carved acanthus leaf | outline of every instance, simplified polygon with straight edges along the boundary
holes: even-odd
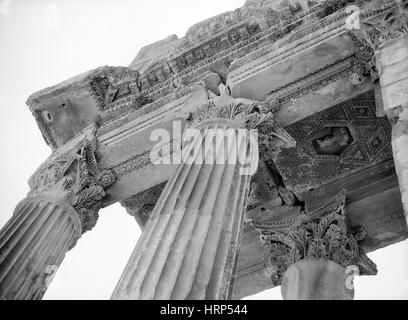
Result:
[[[344,190],[328,203],[313,212],[305,213],[300,217],[292,225],[288,233],[273,230],[259,229],[261,242],[270,250],[271,256],[271,263],[277,267],[277,273],[272,277],[276,285],[279,284],[279,280],[290,265],[302,259],[326,259],[331,260],[345,267],[352,265],[357,265],[360,269],[361,274],[376,274],[377,270],[375,265],[366,255],[359,246],[357,238],[351,233],[346,224],[345,209],[345,192]],[[252,224],[257,230],[257,223]]]
[[[272,112],[263,112],[264,108],[259,104],[255,102],[249,103],[244,99],[237,99],[239,102],[223,105],[219,105],[213,101],[211,101],[197,108],[195,112],[190,114],[187,120],[189,128],[194,126],[205,120],[225,118],[236,122],[241,127],[249,130],[254,129],[258,130],[258,138],[259,150],[262,157],[268,158],[267,154],[276,152],[282,148],[291,148],[296,146],[296,141],[282,128],[276,122]],[[240,102],[240,100],[245,100],[246,103]]]
[[[349,34],[355,45],[356,49],[355,58],[353,62],[353,66],[352,75],[349,77],[353,84],[358,84],[362,82],[367,78],[371,78],[372,82],[378,80],[380,76],[376,66],[375,54],[374,50],[367,40],[364,37],[360,31],[350,31]]]
[[[87,139],[83,139],[80,143],[67,151],[49,159],[31,179],[31,190],[29,195],[33,196],[43,194],[51,194],[67,201],[73,206],[81,220],[83,232],[91,229],[96,223],[98,216],[98,211],[102,204],[102,201],[106,196],[105,188],[113,184],[116,179],[111,170],[100,170],[94,153],[96,145]]]

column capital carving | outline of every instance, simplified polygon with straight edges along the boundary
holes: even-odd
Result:
[[[29,179],[30,191],[27,197],[32,197],[46,195],[67,203],[74,208],[81,221],[82,233],[92,229],[98,218],[98,211],[107,195],[105,189],[114,183],[116,178],[111,170],[102,170],[99,168],[95,154],[96,145],[95,132],[95,128],[89,128],[85,133],[81,133],[63,146],[55,150],[52,154]]]
[[[377,49],[388,41],[399,38],[408,34],[408,0],[395,0],[395,5],[384,11],[380,10],[382,13],[375,15],[374,13],[364,18],[361,24],[362,32],[367,40],[374,49]]]
[[[274,117],[273,112],[269,111],[263,102],[255,101],[243,98],[235,98],[229,95],[227,90],[220,89],[221,97],[213,97],[206,103],[198,107],[194,112],[190,113],[187,119],[188,127],[194,127],[207,120],[226,119],[233,121],[239,128],[244,128],[249,130],[254,129],[258,129],[258,136],[259,150],[262,157],[266,159],[268,153],[276,152],[283,148],[290,148],[295,147],[296,141],[279,125]]]
[[[351,229],[346,225],[345,206],[345,198],[346,192],[343,190],[329,202],[312,212],[305,212],[298,218],[284,223],[280,222],[275,225],[269,222],[267,226],[261,222],[252,221],[252,225],[258,230],[262,242],[270,251],[270,262],[272,266],[272,271],[271,278],[275,285],[280,285],[281,279],[283,275],[290,265],[304,259],[324,259],[331,260],[346,268],[351,265],[359,266],[360,274],[373,275],[377,273],[376,265],[372,262],[360,247],[358,243],[364,238],[364,229],[355,227]]]
[[[376,66],[375,52],[372,46],[363,35],[356,32],[351,31],[348,33],[351,38],[354,44],[356,49],[355,54],[355,58],[353,66],[353,71],[350,77],[350,81],[354,84],[358,84],[362,82],[367,78],[372,80],[373,82],[378,81],[380,76]]]

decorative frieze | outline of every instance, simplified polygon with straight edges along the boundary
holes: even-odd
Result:
[[[252,139],[240,138],[239,130],[263,129],[271,131],[275,124],[271,113],[263,114],[256,103],[248,104],[224,94],[198,107],[187,119],[188,126],[200,132],[191,142],[186,136],[182,153],[193,157],[193,161],[184,161],[179,165],[166,185],[144,229],[141,237],[112,296],[115,299],[227,299],[231,296],[244,218],[246,199],[249,189],[251,170],[242,171],[245,165],[238,158],[249,153],[255,143]],[[272,137],[278,141],[282,137],[276,132]],[[219,142],[232,138],[232,142],[225,144]],[[222,155],[224,162],[217,163]],[[251,160],[249,166],[255,165]],[[194,147],[194,155],[190,153]],[[224,136],[227,131],[230,135]]]
[[[268,108],[271,112],[275,112],[279,110],[281,105],[292,100],[324,87],[340,79],[352,75],[354,64],[355,66],[355,60],[352,55],[350,57],[329,66],[320,69],[310,74],[278,88],[270,92],[267,97],[266,101]]]
[[[116,117],[121,114],[139,109],[144,105],[150,103],[151,99],[145,95],[141,95],[141,91],[143,86],[143,78],[140,78],[138,72],[128,68],[120,67],[106,67],[98,70],[88,76],[90,94],[94,99],[98,109],[101,113],[103,120],[106,121]]]
[[[36,195],[25,199],[19,203],[14,212],[13,216],[0,231],[0,300],[24,300],[41,299],[46,290],[48,285],[55,274],[67,251],[73,247],[81,234],[81,221],[77,213],[71,205],[52,195]]]

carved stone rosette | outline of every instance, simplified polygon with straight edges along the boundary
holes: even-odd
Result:
[[[46,289],[68,250],[72,248],[81,234],[89,230],[95,225],[102,202],[106,195],[105,188],[112,184],[115,178],[110,171],[99,170],[94,153],[94,143],[86,138],[80,137],[79,141],[74,141],[64,150],[57,149],[51,156],[37,171],[31,178],[29,182],[31,190],[26,198],[18,204],[12,217],[0,232],[0,299],[41,299]]]
[[[326,204],[312,212],[302,214],[297,220],[288,222],[284,230],[282,228],[282,223],[276,224],[276,228],[269,222],[267,228],[260,222],[253,221],[252,224],[260,233],[261,241],[270,251],[270,261],[274,270],[271,275],[274,285],[280,285],[282,277],[289,267],[299,261],[306,259],[318,260],[319,259],[330,260],[345,268],[352,265],[358,267],[360,274],[375,275],[377,271],[375,264],[369,259],[360,247],[358,243],[364,236],[363,230],[349,230],[346,223],[345,208],[345,197],[346,193],[344,190]]]

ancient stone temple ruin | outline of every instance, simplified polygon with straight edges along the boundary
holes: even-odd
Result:
[[[242,7],[196,23],[181,39],[174,35],[142,48],[128,67],[103,66],[32,94],[27,103],[52,153],[29,179],[30,193],[17,206],[12,217],[0,232],[0,299],[40,299],[68,250],[74,250],[77,240],[97,224],[99,210],[119,201],[142,230],[142,234],[112,295],[112,299],[239,299],[279,285],[284,299],[353,299],[354,290],[348,284],[350,275],[376,275],[376,265],[365,254],[407,238],[408,188],[408,0],[248,0]],[[217,154],[236,158],[249,152],[248,140],[239,138],[238,132],[257,129],[257,172],[240,175],[238,163],[167,162],[154,161],[152,153],[163,159],[174,158],[186,151],[185,133],[189,128],[201,133],[192,142],[204,154],[215,149]],[[228,133],[235,144],[217,146],[215,136],[210,129]],[[170,132],[169,139],[161,144],[152,137],[158,129]]]

